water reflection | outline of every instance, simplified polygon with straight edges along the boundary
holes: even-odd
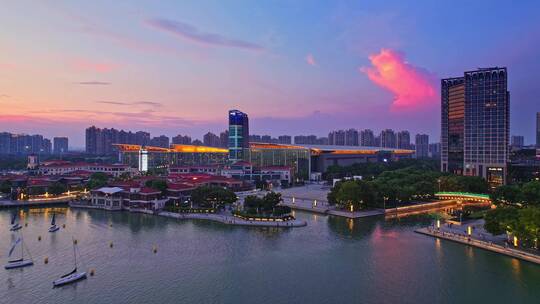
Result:
[[[340,217],[332,216],[328,216],[327,222],[331,232],[336,235],[342,238],[346,238],[361,239],[368,235],[372,233],[374,229],[377,224],[377,220],[372,218],[348,219]]]

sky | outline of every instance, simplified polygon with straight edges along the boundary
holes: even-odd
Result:
[[[72,147],[84,147],[84,129],[90,125],[149,131],[153,136],[187,134],[200,139],[208,130],[217,133],[227,128],[227,110],[238,109],[249,114],[251,134],[278,134],[326,136],[330,130],[349,128],[381,130],[387,128],[429,134],[432,142],[438,141],[440,134],[440,78],[463,76],[463,72],[481,67],[504,66],[508,68],[511,99],[511,134],[525,136],[526,143],[534,142],[535,112],[540,111],[540,88],[536,74],[540,69],[540,34],[540,1],[314,1],[30,1],[23,0],[3,2],[0,15],[0,131],[70,137]]]

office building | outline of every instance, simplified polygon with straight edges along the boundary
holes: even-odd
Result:
[[[397,148],[404,149],[409,149],[411,148],[410,133],[407,131],[399,131],[397,135]]]
[[[465,72],[463,77],[441,79],[441,171],[473,176],[480,176],[486,179],[490,185],[494,187],[505,183],[507,171],[509,136],[509,112],[510,108],[509,95],[507,88],[507,68],[494,67]]]
[[[426,134],[417,134],[415,137],[415,150],[416,158],[425,158],[429,157],[429,136]]]
[[[149,145],[152,146],[160,147],[164,148],[168,148],[170,144],[169,139],[170,138],[164,135],[160,135],[162,136],[154,137],[152,138]]]
[[[203,145],[213,147],[220,147],[221,143],[221,141],[220,137],[215,134],[211,132],[207,132],[203,137]]]
[[[248,115],[238,110],[229,110],[229,141],[228,145],[229,151],[229,160],[233,162],[241,160],[244,158],[244,151],[249,148],[249,122]]]
[[[440,159],[441,149],[441,144],[439,143],[432,143],[430,144],[429,145],[429,157],[432,158],[436,159]]]
[[[229,135],[229,131],[227,130],[226,130],[220,133],[220,147],[227,148],[228,146]]]
[[[345,131],[345,145],[348,146],[359,146],[359,134],[357,130],[352,128]]]
[[[312,145],[329,145],[329,142],[328,137],[321,137],[319,138],[315,135],[306,135],[308,136],[303,135],[299,135],[294,137],[294,144],[298,144],[303,145],[301,144]]]
[[[514,148],[521,149],[524,145],[524,136],[514,135],[511,138],[511,144],[512,148]]]
[[[86,153],[94,155],[112,155],[117,152],[113,145],[118,143],[140,145],[145,146],[150,145],[150,133],[141,131],[135,132],[113,129],[103,128],[103,129],[93,126],[86,129],[85,134],[85,141]]]
[[[282,135],[278,137],[278,143],[281,144],[292,144],[292,137],[288,135]]]
[[[41,155],[42,154],[50,154],[52,151],[52,145],[50,140],[40,135],[14,134],[7,132],[2,132],[0,135],[0,154],[24,155],[31,154]]]
[[[192,140],[190,136],[184,136],[180,134],[177,134],[179,135],[173,137],[172,140],[172,144],[179,144],[190,145],[192,142]]]
[[[372,130],[368,129],[367,129],[360,131],[360,145],[366,147],[374,147],[378,145],[376,145],[375,136]]]
[[[328,137],[329,141],[329,145],[331,145],[344,146],[346,142],[346,132],[343,130],[336,130],[338,131],[333,131],[329,133]]]
[[[68,138],[66,137],[54,137],[53,140],[53,150],[54,154],[59,155],[64,154],[68,152]]]
[[[397,143],[396,136],[393,130],[391,129],[386,129],[381,131],[380,136],[380,147],[385,148],[395,148],[397,147]]]

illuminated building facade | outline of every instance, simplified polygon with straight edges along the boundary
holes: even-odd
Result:
[[[121,163],[126,164],[134,168],[138,168],[140,172],[145,172],[151,169],[166,169],[173,166],[182,166],[205,165],[217,164],[222,165],[227,162],[228,150],[222,148],[188,145],[182,145],[174,144],[169,148],[123,144],[116,144],[119,154],[119,159]]]
[[[269,167],[290,167],[291,169],[293,180],[309,180],[311,171],[310,162],[310,149],[302,146],[276,144],[258,143],[251,143],[250,148],[246,150],[244,160],[250,163],[254,167],[260,168]]]
[[[228,145],[229,151],[229,160],[233,162],[243,159],[245,151],[249,148],[249,122],[248,115],[238,110],[229,110],[229,141]]]
[[[441,161],[441,171],[473,176],[480,176],[486,179],[492,187],[505,183],[507,170],[509,139],[509,93],[507,89],[507,69],[497,67],[465,72],[464,77],[441,79],[441,142],[442,146]]]
[[[305,146],[267,143],[250,143],[249,148],[244,150],[244,159],[231,163],[228,158],[230,154],[227,149],[203,146],[183,145],[173,145],[169,149],[154,147],[122,144],[116,145],[119,151],[121,162],[141,171],[153,169],[168,169],[170,173],[203,173],[230,176],[245,180],[255,180],[268,177],[279,176],[280,181],[296,182],[309,180],[312,172],[325,172],[329,166],[335,165],[346,166],[356,163],[395,161],[404,158],[411,158],[415,151],[410,150],[381,148],[352,147],[348,146]],[[243,161],[249,164],[250,170],[238,173],[233,166],[241,164]],[[252,178],[238,177],[237,174],[250,174]]]

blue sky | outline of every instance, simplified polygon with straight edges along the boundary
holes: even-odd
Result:
[[[226,110],[236,107],[250,114],[253,133],[277,135],[284,134],[309,134],[326,135],[330,130],[339,128],[406,129],[430,134],[435,141],[439,136],[439,78],[463,75],[463,71],[487,66],[508,66],[512,107],[511,133],[526,135],[526,142],[533,142],[534,112],[540,111],[540,90],[534,74],[540,67],[537,55],[540,50],[540,23],[536,15],[540,8],[540,3],[532,1],[307,1],[14,1],[4,3],[0,15],[4,25],[0,31],[0,105],[4,110],[0,115],[0,130],[70,137],[74,146],[83,146],[83,129],[91,124],[135,130],[148,130],[154,135],[190,134],[197,138],[208,131],[218,132],[226,128]],[[384,57],[388,65],[402,70],[397,79],[405,79],[404,83],[396,83],[396,78],[376,80],[367,72],[383,68],[376,59]],[[411,105],[396,109],[396,100],[416,81],[425,83],[409,97]],[[428,85],[432,86],[436,94],[429,93]]]

